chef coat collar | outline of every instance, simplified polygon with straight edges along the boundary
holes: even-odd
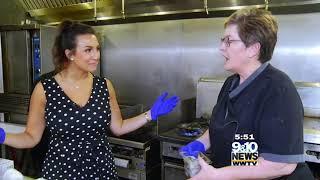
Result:
[[[252,81],[264,71],[269,64],[268,62],[265,62],[255,71],[242,83],[237,87],[234,90],[234,86],[239,82],[239,76],[237,76],[238,78],[233,79],[231,87],[231,91],[229,95],[229,98],[232,98],[236,96],[245,88],[249,85],[250,85]]]

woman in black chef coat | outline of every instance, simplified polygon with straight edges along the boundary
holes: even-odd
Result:
[[[212,166],[205,163],[201,157],[198,158],[202,169],[193,179],[265,179],[285,178],[294,179],[312,179],[311,172],[304,163],[303,146],[303,107],[299,96],[293,83],[288,76],[268,63],[271,59],[277,40],[278,25],[271,13],[265,10],[254,8],[246,8],[237,11],[230,16],[225,23],[225,31],[221,41],[220,50],[225,60],[224,69],[235,74],[227,78],[220,92],[216,105],[213,110],[209,129],[203,136],[180,149],[185,155],[198,157],[198,153],[211,149]]]

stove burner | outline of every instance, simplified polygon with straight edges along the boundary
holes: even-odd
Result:
[[[184,129],[180,129],[179,131],[178,129],[178,134],[182,136],[189,137],[195,137],[200,135],[204,132],[200,129],[188,130]]]
[[[183,123],[178,125],[177,132],[180,136],[190,137],[194,137],[199,136],[203,134],[205,129],[200,123],[196,122],[191,122],[193,123]]]

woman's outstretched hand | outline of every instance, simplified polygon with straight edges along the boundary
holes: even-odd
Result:
[[[153,105],[151,109],[151,115],[152,121],[156,121],[159,116],[168,114],[169,113],[175,108],[179,101],[179,97],[178,96],[174,96],[167,98],[168,94],[169,93],[165,92],[159,96]]]

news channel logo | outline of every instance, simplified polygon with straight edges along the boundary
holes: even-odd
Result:
[[[258,155],[259,157],[258,150],[258,145],[256,141],[255,143],[254,135],[252,134],[235,134],[235,140],[232,144],[231,161],[231,166],[256,166],[258,162]]]

